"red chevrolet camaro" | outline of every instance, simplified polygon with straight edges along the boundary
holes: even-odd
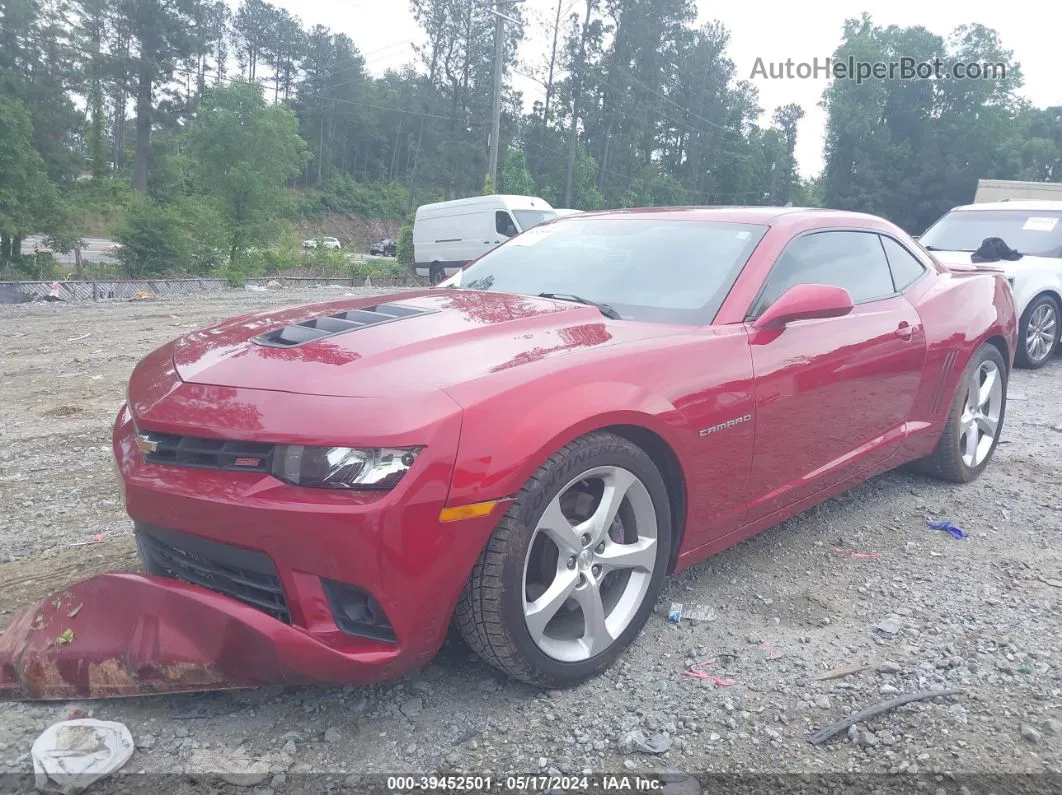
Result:
[[[990,461],[1002,429],[1017,327],[1011,291],[1002,273],[970,266],[943,267],[899,228],[875,216],[825,210],[740,208],[633,210],[571,216],[529,230],[471,264],[446,288],[260,312],[225,321],[163,346],[137,365],[114,429],[114,454],[147,575],[113,574],[91,581],[91,609],[107,610],[58,654],[102,663],[125,648],[122,665],[142,681],[193,687],[215,682],[372,681],[397,675],[430,661],[453,623],[481,657],[516,678],[550,687],[574,683],[605,668],[638,635],[667,576],[881,472],[906,464],[958,484],[975,479]],[[69,674],[70,692],[87,693],[86,674]]]

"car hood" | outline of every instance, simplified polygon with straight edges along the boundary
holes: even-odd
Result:
[[[359,397],[398,397],[446,387],[545,360],[558,360],[574,353],[677,332],[674,326],[605,319],[595,307],[547,299],[500,293],[436,289],[429,291],[332,302],[265,311],[228,320],[186,335],[173,345],[174,366],[182,382],[319,395]],[[255,342],[253,338],[303,321],[387,303],[424,312],[343,332],[290,347],[273,347]]]
[[[968,266],[979,267],[989,270],[998,270],[1003,272],[1009,277],[1017,277],[1026,272],[1048,268],[1055,269],[1062,269],[1062,260],[1054,258],[1049,258],[1026,255],[1019,260],[982,263],[972,263],[972,252],[956,251],[942,251],[932,250],[932,255],[940,262],[946,266]]]

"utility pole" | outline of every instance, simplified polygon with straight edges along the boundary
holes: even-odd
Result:
[[[495,8],[490,11],[495,17],[495,41],[494,64],[493,104],[492,113],[493,121],[490,139],[489,170],[488,175],[492,188],[497,190],[497,177],[500,137],[501,105],[503,70],[504,34],[504,24],[506,20],[520,25],[519,20],[501,13],[500,8],[504,5],[511,5],[525,0],[495,0]]]

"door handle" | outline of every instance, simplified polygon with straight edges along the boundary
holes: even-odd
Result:
[[[913,335],[913,327],[906,321],[901,321],[896,331],[896,335],[903,340],[910,340]]]

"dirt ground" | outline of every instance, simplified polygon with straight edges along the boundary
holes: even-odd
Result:
[[[141,791],[138,773],[222,773],[259,792],[364,790],[374,775],[403,772],[544,773],[669,771],[668,792],[700,792],[702,786],[678,773],[806,774],[804,778],[761,780],[769,789],[830,774],[908,774],[911,790],[986,792],[984,775],[1007,774],[996,793],[1019,781],[1046,793],[1044,774],[1062,774],[1062,645],[1059,603],[1062,587],[1062,358],[1040,371],[1014,373],[1003,441],[983,479],[963,488],[899,471],[874,480],[670,580],[655,615],[619,663],[601,677],[565,692],[539,692],[501,677],[454,641],[423,671],[385,686],[278,689],[64,704],[0,704],[0,775],[31,772],[30,748],[37,734],[77,706],[129,726],[138,748],[123,773],[94,786],[92,792]],[[88,305],[38,304],[0,307],[0,627],[21,607],[95,571],[138,568],[130,528],[119,502],[111,461],[109,432],[132,366],[154,347],[194,327],[253,308],[373,292],[348,289],[231,293],[185,299]],[[911,704],[871,719],[817,747],[808,735],[864,707],[902,694],[940,687],[960,688],[959,695]],[[698,620],[666,621],[671,602],[704,608]],[[926,528],[926,519],[947,519],[970,533],[963,540]],[[708,659],[715,681],[683,675],[691,664]],[[866,670],[824,680],[833,669],[866,663]],[[211,787],[184,779],[181,791],[218,791]]]

